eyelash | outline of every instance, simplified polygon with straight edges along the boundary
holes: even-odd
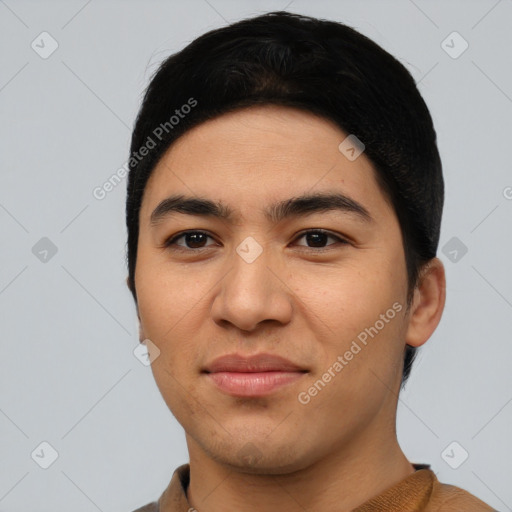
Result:
[[[190,248],[175,245],[175,242],[188,234],[196,233],[205,235],[210,238],[214,239],[208,232],[200,230],[187,230],[171,237],[165,241],[163,247],[178,251],[187,251],[200,252],[209,248],[210,247]],[[323,234],[335,239],[340,243],[348,246],[349,242],[341,237],[323,229],[310,229],[298,234],[294,241],[295,241],[309,234],[315,233],[316,234]],[[319,247],[319,248],[304,246],[300,246],[306,250],[310,250],[316,253],[321,253],[331,250],[328,248],[335,244],[331,244],[326,247]]]

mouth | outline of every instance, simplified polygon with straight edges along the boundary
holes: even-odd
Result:
[[[264,396],[295,382],[309,371],[282,357],[270,354],[259,354],[246,357],[236,354],[230,354],[216,359],[201,372],[206,376],[219,390],[232,396],[247,397],[257,397]]]
[[[306,372],[291,372],[270,371],[266,372],[252,372],[248,373],[232,372],[220,372],[207,374],[208,376],[215,385],[222,391],[234,396],[255,397],[264,396],[276,390],[301,378]]]

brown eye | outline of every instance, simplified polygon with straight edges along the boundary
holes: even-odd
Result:
[[[336,241],[338,243],[347,244],[348,242],[338,236],[326,231],[322,230],[308,230],[310,231],[303,232],[296,240],[303,238],[305,238],[308,248],[319,248],[321,249],[326,247],[326,244],[329,238],[334,239],[335,243],[328,244],[327,247],[331,245],[335,245]]]
[[[165,244],[166,247],[175,246],[185,249],[200,249],[208,247],[204,245],[208,238],[213,238],[203,231],[186,231],[168,240]],[[184,241],[185,245],[177,243],[176,242],[181,239],[185,240]]]

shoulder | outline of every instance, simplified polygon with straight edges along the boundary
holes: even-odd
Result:
[[[430,502],[425,512],[498,512],[475,496],[463,489],[452,485],[440,483],[436,480],[433,487]]]
[[[188,503],[186,495],[186,491],[189,481],[189,464],[187,463],[176,468],[168,485],[158,500],[150,503],[133,511],[134,512],[159,512],[162,510],[168,511],[193,510]]]
[[[159,512],[158,502],[152,502],[144,506],[133,511],[134,512]]]

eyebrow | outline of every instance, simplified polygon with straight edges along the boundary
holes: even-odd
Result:
[[[367,222],[373,222],[373,218],[364,206],[350,197],[340,193],[314,193],[295,197],[272,204],[263,213],[268,221],[275,223],[294,217],[301,217],[321,212],[338,211],[354,215],[357,219]],[[150,223],[152,227],[161,223],[164,219],[172,216],[177,213],[191,215],[218,218],[232,223],[237,217],[234,211],[223,203],[200,197],[186,197],[182,195],[171,195],[159,203],[150,216]]]

